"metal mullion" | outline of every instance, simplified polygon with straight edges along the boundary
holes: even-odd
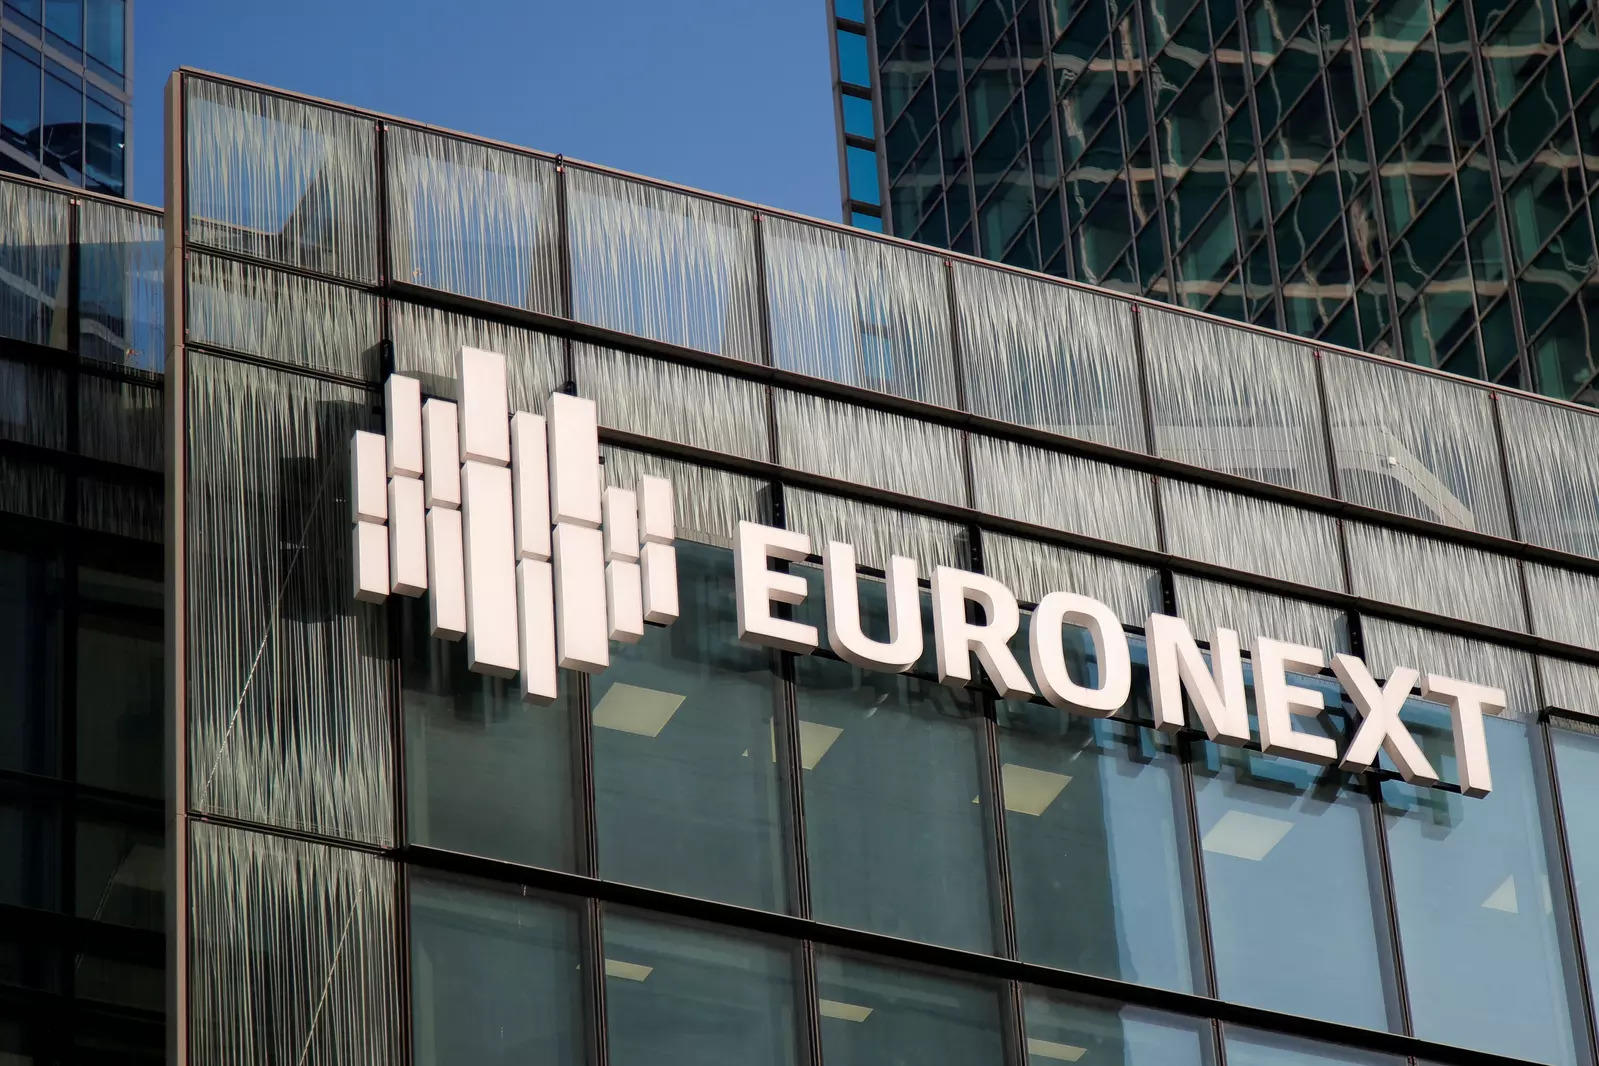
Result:
[[[1352,65],[1361,111],[1355,122],[1359,129],[1345,134],[1344,139],[1358,135],[1366,142],[1366,158],[1371,161],[1372,170],[1368,180],[1373,191],[1372,199],[1376,214],[1375,235],[1379,251],[1378,265],[1368,272],[1358,273],[1351,267],[1353,293],[1350,301],[1356,304],[1356,329],[1363,345],[1373,345],[1380,337],[1365,337],[1366,324],[1361,321],[1358,304],[1360,286],[1380,269],[1384,272],[1383,286],[1390,313],[1388,333],[1397,336],[1399,318],[1386,220],[1386,205],[1379,186],[1380,163],[1370,120],[1373,95],[1367,82],[1360,20],[1355,20],[1354,0],[1344,0],[1346,13],[1351,28],[1350,41]],[[1429,33],[1436,34],[1435,24]]]
[[[976,199],[975,153],[971,138],[971,111],[968,97],[963,34],[964,24],[956,20],[948,54],[952,57],[958,71],[956,96],[960,110],[959,130],[964,148],[965,169],[968,176],[963,193],[967,197],[970,208],[970,217],[960,232],[948,231],[948,242],[953,246],[960,235],[970,229],[974,251],[980,258],[983,253]],[[950,183],[958,177],[958,170],[956,175],[945,175],[946,199],[949,194]],[[943,126],[942,119],[939,124],[940,133]],[[954,0],[950,0],[953,9]]]
[[[806,938],[797,942],[794,948],[798,973],[795,990],[797,1015],[800,1021],[799,1029],[802,1045],[800,1050],[801,1060],[808,1066],[823,1066],[823,1044],[820,1023],[819,997],[815,943]]]
[[[587,1066],[608,1066],[609,1058],[603,920],[603,906],[600,900],[592,897],[583,900],[579,914],[580,928],[580,963],[586,976],[583,1000],[585,1024],[585,1057]]]
[[[834,27],[859,28],[853,31],[864,35],[869,65],[868,77],[873,116],[873,143],[856,147],[869,147],[873,154],[878,176],[878,208],[884,229],[892,231],[891,189],[885,146],[887,124],[880,85],[882,61],[877,42],[875,26],[875,6],[870,2],[863,4],[864,23],[853,24],[850,20],[836,19]],[[843,82],[841,75],[837,81],[840,88],[837,106],[839,110],[838,120],[843,143],[841,158],[844,170],[842,187],[847,201],[853,200],[849,186],[847,151],[851,146],[850,135],[844,131],[842,95]],[[832,47],[837,48],[837,33],[835,28]],[[830,11],[836,12],[834,5],[829,5]],[[844,222],[851,219],[847,213]]]

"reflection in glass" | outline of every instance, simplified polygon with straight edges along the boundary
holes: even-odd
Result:
[[[149,796],[162,795],[164,659],[163,646],[163,590],[160,581],[85,568],[79,571],[77,630],[77,776],[81,782]]]
[[[1294,1037],[1230,1027],[1225,1028],[1225,1049],[1228,1066],[1404,1066],[1406,1060],[1334,1045],[1330,1045]]]
[[[406,732],[407,829],[412,842],[532,865],[572,870],[574,862],[574,825],[568,676],[562,675],[564,698],[549,706],[524,704],[516,681],[489,678],[466,669],[464,644],[430,637],[426,598],[402,600],[402,677]]]
[[[948,1063],[963,1066],[999,1066],[1004,1060],[998,997],[995,989],[915,971],[892,969],[819,949],[817,971],[823,1066],[923,1066],[930,1063]]]
[[[84,104],[86,108],[84,166],[86,188],[116,196],[123,196],[125,185],[125,119],[120,109],[114,110],[89,97]]]
[[[1416,1036],[1554,1064],[1575,1062],[1573,1028],[1561,951],[1562,932],[1555,916],[1538,809],[1536,776],[1526,723],[1491,717],[1484,722],[1494,786],[1491,796],[1476,798],[1389,781],[1382,786],[1396,905]],[[1448,712],[1435,705],[1412,699],[1404,712],[1430,761],[1446,781],[1456,780]]]
[[[42,142],[44,163],[75,184],[82,181],[83,155],[83,112],[84,98],[80,78],[70,83],[55,75],[58,68],[52,67],[44,79]]]
[[[29,49],[27,53],[7,47],[0,56],[0,135],[7,144],[31,158],[37,159],[40,151],[39,129],[41,118],[41,70],[37,53]]]
[[[533,897],[514,887],[490,888],[423,875],[412,875],[410,901],[413,1050],[417,1066],[577,1066],[585,1061],[578,923],[570,909]]]
[[[61,585],[59,565],[50,555],[16,550],[0,550],[0,769],[49,774],[57,773],[59,722],[59,680],[61,649]]]
[[[1194,765],[1195,797],[1213,940],[1219,997],[1281,1011],[1379,1029],[1390,1025],[1382,929],[1376,917],[1384,904],[1374,893],[1366,862],[1376,845],[1371,802],[1357,779],[1339,771],[1246,750],[1203,743]],[[1295,731],[1338,738],[1346,729],[1341,711],[1329,709],[1316,720],[1298,719]],[[1334,678],[1288,675],[1291,684],[1321,691],[1328,707],[1338,707],[1342,694]]]
[[[75,870],[75,914],[91,920],[158,931],[164,926],[164,897],[167,868],[163,835],[157,811],[149,811],[144,825],[129,824],[116,819],[80,818],[75,828],[76,865]]]
[[[607,878],[771,910],[785,908],[779,780],[771,722],[776,698],[769,652],[738,644],[730,551],[682,542],[677,545],[681,618],[667,629],[650,627],[638,645],[611,644],[611,667],[591,680],[595,781],[601,874]]]
[[[1590,989],[1599,989],[1599,735],[1581,730],[1594,728],[1586,723],[1573,727],[1551,721],[1549,734],[1554,753],[1573,879],[1575,886],[1585,946]]]
[[[1080,716],[1043,703],[1004,702],[997,705],[999,749],[1018,948],[1022,960],[1182,991],[1194,990],[1190,943],[1192,891],[1184,875],[1186,818],[1182,813],[1181,765],[1168,737],[1129,722]],[[1084,684],[1098,684],[1098,669],[1086,631],[1070,626],[1064,630],[1069,672]],[[1141,640],[1134,645],[1133,706],[1123,712],[1135,720],[1150,721],[1148,677]]]
[[[1208,1022],[1178,1017],[1136,1007],[1095,1000],[1074,998],[1038,990],[1024,990],[1024,1021],[1028,1066],[1058,1066],[1062,1063],[1120,1064],[1124,1066],[1204,1066],[1212,1060]]]
[[[86,53],[119,74],[124,70],[125,34],[125,9],[124,0],[87,0],[86,23]]]
[[[607,1040],[611,1066],[742,1066],[753,1064],[792,1066],[797,1060],[796,994],[792,951],[698,927],[653,922],[621,912],[609,911],[604,925]]]
[[[987,829],[982,721],[965,693],[916,677],[863,671],[838,661],[811,656],[795,660],[796,696],[813,910],[816,919],[971,950],[992,951],[994,941],[985,845]]]

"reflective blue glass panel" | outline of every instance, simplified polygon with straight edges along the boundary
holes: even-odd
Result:
[[[845,133],[871,139],[874,135],[873,103],[867,98],[845,95],[841,99]]]
[[[1533,756],[1527,723],[1491,717],[1484,722],[1494,788],[1490,796],[1479,798],[1387,781],[1382,791],[1401,943],[1416,1034],[1420,1037],[1555,1064],[1577,1061],[1561,945],[1564,933],[1553,911]],[[1446,781],[1456,779],[1448,713],[1443,708],[1413,699],[1404,710],[1429,759]]]
[[[846,159],[849,187],[849,195],[852,200],[870,204],[878,204],[881,200],[876,155],[870,150],[851,146],[846,149]]]
[[[871,82],[867,43],[864,35],[848,31],[839,31],[836,35],[838,51],[840,78],[843,82],[864,87],[870,87]]]

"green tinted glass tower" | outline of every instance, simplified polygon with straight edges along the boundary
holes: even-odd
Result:
[[[1599,295],[1590,194],[1599,191],[1599,42],[1592,5],[1545,0],[834,0],[833,19],[845,218],[892,234],[1550,395],[1591,401],[1599,365]]]

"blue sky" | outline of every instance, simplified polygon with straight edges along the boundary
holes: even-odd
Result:
[[[161,202],[162,87],[173,68],[190,65],[649,175],[811,215],[839,217],[825,0],[467,0],[430,4],[409,0],[277,0],[269,5],[219,0],[135,0],[134,63],[134,199]]]

